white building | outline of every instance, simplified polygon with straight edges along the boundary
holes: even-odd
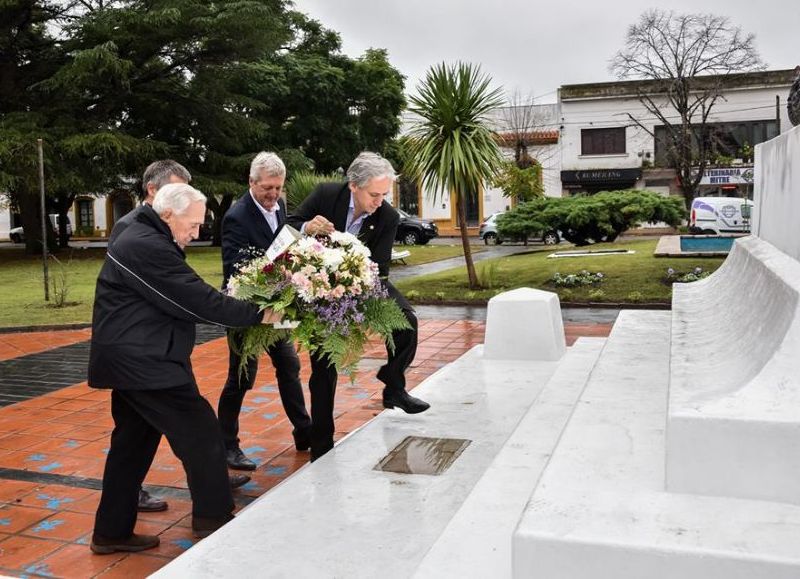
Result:
[[[564,195],[630,188],[648,189],[666,194],[679,194],[674,171],[666,168],[666,156],[659,138],[663,133],[662,123],[642,105],[636,93],[647,89],[651,81],[626,81],[562,86],[559,90],[559,104],[561,115],[561,179]],[[707,122],[712,129],[715,149],[720,153],[701,182],[701,192],[707,195],[752,196],[752,147],[791,128],[786,109],[786,103],[794,72],[787,70],[737,74],[726,77],[721,98],[716,101]],[[676,114],[664,113],[668,117],[677,118]],[[645,125],[645,131],[634,119]]]
[[[529,152],[542,166],[546,196],[562,196],[611,190],[639,188],[669,194],[680,194],[674,170],[667,168],[665,154],[656,138],[663,131],[659,122],[639,101],[636,94],[651,81],[621,81],[561,86],[557,104],[534,106],[536,145]],[[713,165],[707,168],[699,189],[705,195],[752,196],[752,158],[747,158],[747,150],[791,128],[786,109],[786,103],[794,72],[789,70],[731,74],[725,81],[722,97],[715,103],[709,118],[720,153]],[[435,204],[430,195],[411,184],[402,184],[395,196],[395,204],[409,212],[435,221],[443,235],[458,233],[454,203],[449,196],[438,195]],[[514,204],[498,190],[487,185],[468,205],[471,214],[470,230],[491,213],[508,209]],[[507,114],[501,111],[495,122],[495,129],[503,139],[502,145],[508,144],[509,126],[503,121]],[[631,117],[640,121],[646,128],[641,128]],[[503,148],[509,157],[514,150]]]
[[[645,109],[636,94],[651,85],[653,81],[621,81],[561,86],[557,103],[500,109],[493,122],[505,155],[513,158],[512,135],[523,130],[531,143],[529,154],[541,165],[545,195],[554,197],[582,193],[633,188],[653,190],[665,194],[680,194],[674,170],[666,167],[665,154],[658,138],[663,130],[655,117]],[[747,150],[791,128],[785,105],[794,75],[792,69],[730,75],[725,79],[722,97],[715,103],[708,121],[713,129],[719,155],[716,164],[708,168],[699,187],[705,195],[752,196],[752,167]],[[136,205],[130,192],[119,191],[110,195],[78,197],[68,215],[76,234],[107,235],[116,220]],[[401,179],[394,193],[393,205],[413,214],[436,222],[442,235],[456,235],[458,231],[454,200],[450,194],[433,195],[412,182]],[[468,196],[467,211],[470,234],[476,234],[481,221],[493,213],[509,209],[515,202],[488,184]],[[0,240],[7,239],[9,229],[20,224],[7,206],[0,201]],[[409,115],[404,120],[402,132],[406,132],[413,119]],[[643,130],[631,117],[645,125]]]

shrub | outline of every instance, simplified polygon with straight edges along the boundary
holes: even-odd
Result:
[[[590,299],[596,301],[600,301],[605,296],[605,292],[601,289],[594,289],[596,290],[591,290],[588,295]]]
[[[626,297],[627,301],[633,303],[637,303],[643,301],[644,297],[641,291],[633,291],[628,293]]]
[[[286,186],[286,192],[287,210],[290,212],[297,208],[319,184],[327,182],[333,182],[342,181],[343,177],[337,173],[323,174],[319,174],[305,171],[301,171],[292,174],[287,181]]]
[[[664,280],[664,282],[671,285],[673,283],[687,283],[697,281],[705,278],[709,276],[712,272],[705,271],[699,266],[688,272],[681,272],[672,268],[668,268]]]
[[[550,283],[557,287],[579,287],[597,284],[603,281],[604,275],[600,272],[593,273],[583,269],[581,272],[574,274],[569,274],[563,275],[557,271],[550,279]]]
[[[624,190],[571,197],[537,199],[523,203],[498,218],[498,230],[501,236],[514,237],[529,236],[543,231],[560,230],[563,238],[577,245],[586,245],[593,241],[614,241],[622,232],[646,222],[664,222],[672,226],[678,226],[686,214],[683,199],[676,197],[664,197],[654,192],[635,190]]]

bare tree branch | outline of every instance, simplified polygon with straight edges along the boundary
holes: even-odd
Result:
[[[727,76],[734,73],[764,70],[765,66],[757,52],[753,34],[745,34],[725,17],[709,14],[680,14],[653,8],[642,14],[638,22],[629,27],[625,45],[611,60],[609,70],[620,79],[648,79],[655,82],[645,84],[637,95],[645,110],[661,122],[665,130],[667,158],[676,172],[680,186],[690,205],[710,155],[707,123],[711,110],[720,98]],[[629,114],[631,121],[648,133],[655,134],[642,121]]]

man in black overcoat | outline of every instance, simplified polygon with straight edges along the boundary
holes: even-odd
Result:
[[[191,174],[184,166],[171,159],[156,160],[147,166],[142,176],[141,204],[123,216],[115,222],[109,237],[108,246],[112,246],[121,233],[133,222],[145,206],[151,206],[156,193],[161,187],[170,183],[182,183],[187,184],[191,182]],[[157,512],[167,510],[168,506],[166,501],[152,496],[146,489],[139,489],[138,510],[142,512]]]
[[[184,466],[193,502],[192,526],[196,536],[206,536],[232,518],[233,503],[221,433],[214,411],[198,390],[190,359],[194,344],[196,321],[230,327],[239,327],[275,321],[274,312],[261,313],[255,305],[226,296],[202,280],[186,263],[183,248],[198,235],[205,216],[205,196],[187,184],[171,184],[159,189],[152,206],[144,206],[133,221],[109,248],[97,281],[93,315],[88,381],[90,387],[112,389],[111,410],[115,425],[103,475],[103,487],[90,548],[97,554],[142,550],[158,546],[158,537],[134,534],[139,489],[155,455],[162,433]]]
[[[224,288],[239,263],[252,258],[251,249],[266,251],[286,220],[286,205],[281,197],[287,169],[275,153],[261,152],[252,160],[249,178],[249,189],[226,213],[222,223],[222,252]],[[245,375],[239,371],[240,357],[236,352],[240,345],[235,344],[230,348],[228,376],[219,400],[218,415],[223,435],[229,467],[242,470],[255,470],[256,464],[243,454],[239,442],[239,415],[246,392],[253,388],[258,368],[258,359],[248,361]],[[267,351],[275,369],[280,397],[285,411],[293,427],[293,436],[297,450],[308,450],[310,445],[311,420],[306,409],[299,373],[300,363],[294,344],[288,338],[277,342]]]
[[[348,183],[328,183],[318,186],[288,219],[288,223],[308,235],[326,235],[335,230],[355,234],[371,250],[371,259],[377,263],[382,281],[391,297],[398,303],[412,328],[393,332],[395,347],[393,352],[387,347],[388,361],[379,369],[377,376],[385,385],[383,392],[383,407],[388,408],[398,407],[409,413],[420,413],[430,408],[427,403],[408,394],[405,389],[405,372],[414,358],[417,345],[417,320],[412,307],[405,298],[388,280],[392,248],[399,222],[399,213],[384,199],[391,191],[396,176],[390,162],[376,153],[363,152],[353,162],[347,170]],[[334,431],[333,408],[337,376],[336,370],[328,358],[311,355],[312,372],[309,384],[311,392],[312,424],[311,449],[313,461],[332,449]]]

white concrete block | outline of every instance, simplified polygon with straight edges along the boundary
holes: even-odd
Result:
[[[800,213],[800,125],[770,140],[755,147],[754,188],[754,196],[755,206],[752,232],[757,235],[796,260],[800,260],[800,236],[797,232]]]
[[[800,507],[783,503],[674,493],[664,491],[664,457],[669,365],[670,314],[666,312],[622,311],[586,387],[513,536],[513,577],[540,579],[785,579],[800,577]]]
[[[676,284],[673,291],[672,351],[666,457],[666,485],[671,491],[769,500],[800,504],[800,454],[797,450],[800,430],[800,263],[765,241],[753,236],[738,240],[725,263],[713,276],[691,284]]]
[[[502,360],[529,360],[558,361],[566,352],[566,344],[558,294],[530,288],[520,288],[494,296],[488,303],[484,350],[485,359]]]

